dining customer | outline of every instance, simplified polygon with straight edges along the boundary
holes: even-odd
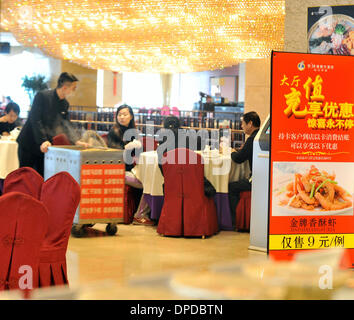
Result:
[[[237,181],[231,182],[229,184],[229,199],[231,214],[231,218],[233,227],[235,227],[236,221],[236,208],[240,198],[240,192],[245,191],[251,191],[252,181],[252,168],[253,146],[253,142],[255,137],[259,130],[261,121],[257,113],[253,111],[245,113],[241,119],[241,126],[244,132],[244,134],[249,136],[244,145],[237,151],[234,148],[231,153],[231,160],[237,163],[242,163],[248,160],[250,168],[251,175],[248,179],[244,178]]]
[[[17,126],[17,122],[16,122],[20,113],[20,108],[16,103],[12,102],[11,102],[6,105],[5,111],[5,115],[1,117],[0,118],[0,135],[6,136],[10,135],[10,132]]]
[[[136,153],[137,150],[139,154],[142,150],[142,144],[139,138],[139,132],[136,128],[134,114],[132,108],[128,105],[124,104],[119,106],[115,115],[115,125],[110,130],[107,137],[108,143],[107,142],[108,147],[124,150],[124,156],[126,170],[125,177],[125,183],[130,186],[137,189],[143,189],[143,184],[139,181],[131,170],[134,166],[133,160],[135,156],[140,155]],[[138,210],[134,213],[133,224],[146,225],[154,225],[154,222],[149,218],[150,208],[142,196],[139,202]]]
[[[139,188],[140,182],[135,177],[131,170],[134,166],[133,157],[136,156],[135,151],[142,148],[142,144],[139,138],[139,132],[136,128],[133,110],[129,105],[124,104],[119,106],[116,112],[115,117],[115,123],[109,132],[107,138],[108,142],[107,143],[108,147],[118,149],[125,150],[124,155],[126,171],[128,179],[126,182],[134,187]]]

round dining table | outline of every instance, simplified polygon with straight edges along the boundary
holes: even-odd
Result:
[[[204,176],[209,180],[216,190],[216,194],[214,198],[217,210],[218,221],[220,230],[235,230],[232,226],[231,213],[229,204],[228,189],[229,182],[236,181],[243,178],[249,178],[250,174],[250,169],[248,161],[240,164],[235,163],[231,158],[231,154],[221,154],[217,151],[209,152],[196,151],[203,156],[204,170]],[[151,218],[156,220],[159,219],[164,200],[163,189],[164,178],[158,165],[158,156],[156,151],[148,151],[140,154],[137,164],[132,170],[135,175],[143,184],[143,194],[151,209]]]
[[[3,136],[1,140],[0,138],[0,193],[1,195],[3,185],[3,181],[9,173],[19,168],[18,151],[18,145],[16,141],[10,138],[4,137]]]

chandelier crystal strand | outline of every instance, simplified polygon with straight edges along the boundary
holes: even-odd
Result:
[[[109,70],[117,72],[143,72],[166,73],[192,72],[219,69],[234,65],[246,60],[269,57],[272,50],[282,50],[284,43],[285,0],[250,0],[246,1],[228,0],[118,0],[57,0],[53,1],[43,0],[2,0],[1,13],[1,27],[13,33],[16,39],[25,46],[41,48],[48,55],[73,62],[89,68]]]

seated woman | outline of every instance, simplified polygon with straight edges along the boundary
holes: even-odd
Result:
[[[191,137],[187,135],[185,131],[179,131],[181,128],[180,120],[175,116],[169,116],[164,120],[163,127],[164,128],[160,133],[164,135],[160,139],[160,147],[164,143],[166,143],[165,148],[158,148],[158,161],[160,170],[163,176],[162,162],[163,164],[163,153],[173,150],[177,148],[185,148],[190,149],[190,146],[194,146],[198,144],[202,144],[199,137],[197,137],[197,141],[191,141],[190,139]],[[204,177],[204,192],[207,197],[213,197],[216,193],[215,189],[208,179]],[[165,135],[163,130],[168,130],[170,132]],[[167,138],[172,134],[173,138],[169,139]],[[183,141],[179,141],[179,137],[185,140]]]
[[[10,135],[10,133],[17,125],[16,121],[18,118],[20,112],[20,108],[19,107],[16,103],[12,102],[11,102],[9,103],[8,103],[5,109],[5,115],[0,118],[0,135],[6,136]]]
[[[136,130],[134,115],[132,108],[126,104],[119,106],[116,112],[115,119],[116,123],[110,130],[107,137],[108,141],[107,145],[110,148],[120,149],[128,151],[134,149],[138,149],[142,148],[142,144],[139,140],[139,133],[137,129]],[[131,170],[135,165],[132,163],[126,163],[125,168],[126,166],[126,183],[134,187],[138,188],[142,187],[140,181],[134,181],[137,180]],[[129,130],[131,130],[130,134],[124,137],[125,133]],[[125,137],[130,136],[128,140]],[[134,154],[134,151],[131,152]]]
[[[142,150],[142,144],[139,139],[139,131],[136,129],[134,115],[132,108],[125,104],[118,107],[115,117],[116,123],[109,132],[107,138],[108,142],[107,144],[109,148],[124,149],[125,153],[124,159],[132,160],[132,157],[125,157],[129,152],[131,156],[135,156],[133,149],[138,149]],[[142,204],[141,200],[137,211],[134,215],[133,223],[136,224],[152,225],[155,223],[149,219],[148,214],[150,211],[149,207],[144,203],[145,208],[141,208]],[[125,163],[126,170],[125,183],[128,185],[138,189],[142,189],[143,185],[135,176],[131,171],[134,166],[131,160]],[[132,130],[129,133],[128,130]]]

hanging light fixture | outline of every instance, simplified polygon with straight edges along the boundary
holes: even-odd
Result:
[[[269,57],[271,50],[282,50],[284,41],[283,37],[285,8],[285,0],[159,0],[57,0],[53,1],[43,0],[2,0],[1,13],[1,27],[13,33],[17,40],[25,46],[41,48],[48,55],[73,62],[90,68],[110,70],[116,72],[152,72],[165,73],[188,72],[221,69],[249,59]]]

